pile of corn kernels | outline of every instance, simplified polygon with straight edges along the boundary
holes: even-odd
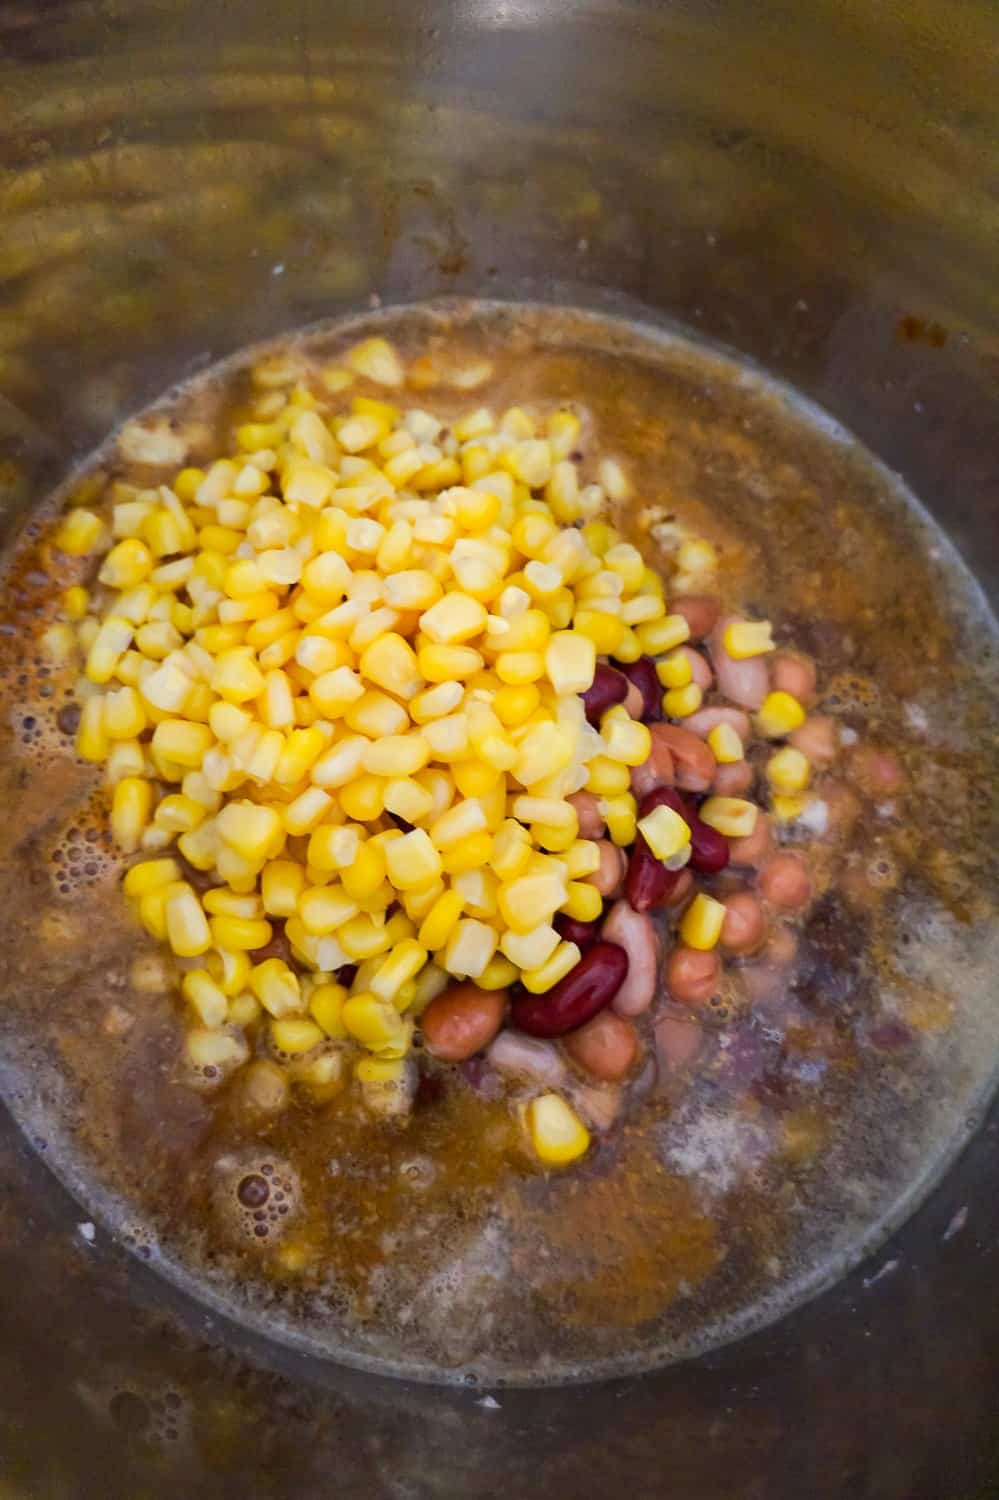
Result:
[[[320,1099],[344,1087],[348,1068],[374,1111],[393,1114],[421,1013],[453,981],[544,996],[578,967],[583,953],[555,924],[599,919],[598,845],[580,834],[574,793],[595,793],[609,838],[623,850],[640,834],[656,859],[675,869],[689,858],[690,828],[664,804],[640,820],[631,773],[650,756],[650,729],[618,703],[590,724],[584,702],[600,660],[656,657],[665,713],[682,721],[702,700],[681,647],[690,634],[683,614],[669,612],[662,581],[600,515],[607,498],[624,499],[628,481],[617,462],[604,460],[600,485],[583,485],[573,458],[581,423],[573,411],[471,410],[447,427],[429,411],[402,404],[407,370],[391,344],[370,338],[311,385],[261,371],[263,419],[235,428],[232,452],[205,469],[181,468],[155,489],[120,487],[108,520],[79,505],[65,516],[55,542],[66,555],[101,560],[93,583],[67,589],[62,608],[86,656],[78,755],[105,767],[113,837],[132,862],[123,884],[144,928],[177,956],[187,1013],[187,1063],[204,1080],[221,1081],[249,1060],[262,1026],[270,1052]],[[751,831],[757,809],[739,798],[715,797],[700,817],[732,837]],[[576,1128],[551,1095],[538,1106],[553,1140],[552,1162],[580,1154]],[[161,463],[171,434],[136,424],[122,435],[122,452]],[[676,559],[687,588],[715,565],[711,544],[688,537]],[[720,927],[721,904],[702,894],[688,914],[688,942]],[[768,626],[747,625],[728,643],[736,656],[772,650]],[[713,748],[720,764],[742,756],[731,730],[719,725]]]

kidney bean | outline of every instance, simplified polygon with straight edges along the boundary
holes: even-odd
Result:
[[[729,861],[729,842],[724,836],[701,820],[688,799],[670,788],[658,788],[648,794],[640,804],[640,816],[644,817],[658,805],[667,805],[683,817],[691,830],[691,868],[700,873],[716,873],[725,868]]]
[[[668,1069],[677,1069],[693,1059],[699,1050],[703,1039],[703,1031],[699,1022],[692,1018],[665,1016],[655,1024],[654,1031],[657,1053]]]
[[[554,925],[563,939],[575,943],[580,949],[584,953],[595,944],[599,937],[599,924],[595,921],[587,923],[563,914],[555,917]]]
[[[816,692],[816,671],[814,663],[806,657],[786,652],[777,652],[772,659],[771,677],[774,690],[787,692],[806,707],[814,701]]]
[[[662,905],[674,911],[684,905],[692,893],[694,885],[693,875],[689,868],[684,868],[677,872],[677,878],[671,889],[667,891]]]
[[[718,600],[712,596],[700,595],[684,595],[671,601],[670,612],[681,616],[687,620],[691,641],[699,641],[709,634],[717,622],[720,608]]]
[[[702,792],[709,788],[716,769],[715,757],[706,742],[685,728],[669,724],[658,724],[651,727],[652,745],[652,755],[656,755],[658,746],[664,747],[672,758],[673,777],[678,786],[687,790]]]
[[[486,1055],[488,1062],[499,1073],[552,1087],[560,1086],[568,1078],[568,1069],[560,1052],[552,1043],[524,1035],[506,1028],[495,1038]]]
[[[634,796],[639,800],[655,787],[672,785],[674,780],[674,764],[670,749],[656,732],[667,726],[659,725],[650,725],[651,744],[649,757],[640,765],[631,769],[631,789]]]
[[[750,763],[745,760],[718,765],[711,787],[712,792],[721,796],[742,797],[752,786],[755,779],[755,773]]]
[[[849,773],[854,782],[864,791],[873,796],[890,796],[901,790],[905,783],[905,774],[896,756],[890,751],[880,749],[873,745],[859,745],[851,753],[849,759]]]
[[[481,1051],[493,1041],[502,1025],[508,997],[506,990],[484,991],[469,982],[451,986],[429,1002],[420,1019],[425,1048],[434,1056],[448,1062],[461,1062]]]
[[[629,859],[624,885],[626,901],[636,913],[644,913],[662,904],[674,883],[674,877],[680,872],[672,872],[652,853],[642,835],[638,834]]]
[[[595,670],[593,684],[582,694],[587,720],[591,725],[598,728],[603,714],[611,707],[625,700],[628,688],[628,681],[621,671],[605,663],[598,663]]]
[[[642,819],[659,806],[664,805],[676,812],[688,822],[695,814],[692,801],[672,786],[663,786],[652,789],[639,800],[638,813]]]
[[[726,908],[720,941],[726,952],[738,955],[744,955],[756,951],[762,944],[766,936],[766,923],[760,903],[756,896],[748,891],[738,891],[727,897],[724,902]]]
[[[606,828],[604,817],[600,811],[598,798],[593,793],[583,790],[570,795],[567,800],[576,810],[579,824],[578,835],[581,839],[596,840],[602,838]]]
[[[709,692],[714,682],[714,676],[711,667],[703,653],[688,644],[683,644],[679,649],[685,656],[691,667],[692,682],[704,692]]]
[[[608,840],[597,840],[600,863],[597,870],[587,877],[605,899],[616,896],[619,892],[626,872],[626,857],[623,851]]]
[[[719,691],[737,705],[754,710],[761,706],[769,690],[769,672],[765,657],[760,656],[739,660],[732,658],[725,649],[723,641],[724,632],[728,625],[740,620],[740,616],[725,616],[719,620],[710,635],[709,646]]]
[[[727,705],[715,705],[703,708],[685,718],[683,727],[699,737],[706,738],[709,733],[720,724],[726,724],[732,727],[739,735],[744,747],[749,744],[752,737],[752,727],[750,718],[743,710]]]
[[[643,720],[645,703],[644,696],[639,687],[629,680],[627,693],[623,702],[623,706],[630,717],[636,720]]]
[[[788,737],[789,743],[803,753],[815,768],[825,768],[832,764],[836,758],[839,747],[839,737],[838,726],[835,720],[826,715],[810,715],[801,726],[790,733]]]
[[[549,1038],[561,1036],[580,1027],[611,1002],[623,983],[628,972],[629,958],[623,947],[602,940],[589,950],[571,971],[550,990],[542,994],[524,994],[515,999],[511,1008],[511,1019],[514,1026],[531,1036]]]
[[[728,841],[731,863],[738,866],[756,868],[762,865],[770,855],[773,846],[771,822],[768,815],[761,811],[758,815],[753,832],[741,838],[733,838]]]
[[[610,1009],[605,1009],[581,1028],[566,1037],[563,1044],[568,1055],[585,1071],[604,1082],[614,1082],[624,1077],[632,1068],[638,1053],[638,1038],[634,1026]]]
[[[721,965],[716,950],[705,951],[679,946],[672,951],[667,962],[666,971],[666,984],[671,997],[678,1002],[693,1005],[705,1004],[715,992],[720,977]]]
[[[811,895],[811,881],[801,856],[792,852],[783,852],[777,854],[764,865],[759,880],[761,893],[772,904],[784,910],[796,910],[806,905]]]
[[[632,663],[616,663],[617,668],[636,686],[643,695],[644,707],[642,715],[643,721],[649,724],[660,722],[663,718],[662,703],[663,690],[657,676],[654,663],[649,657],[644,656]]]
[[[612,1002],[612,1009],[620,1015],[631,1017],[642,1013],[649,1008],[655,996],[659,955],[655,929],[650,918],[632,907],[628,900],[617,902],[604,921],[602,931],[603,938],[622,947],[627,954],[628,964],[627,974]]]

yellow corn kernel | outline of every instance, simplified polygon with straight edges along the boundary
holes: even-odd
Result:
[[[475,982],[479,988],[492,991],[507,988],[519,978],[519,970],[511,961],[499,953],[495,953]]]
[[[299,898],[297,909],[299,916],[307,931],[314,935],[324,935],[337,929],[356,915],[359,909],[358,902],[341,887],[333,885],[307,887]]]
[[[176,659],[168,658],[139,683],[139,690],[145,702],[161,714],[170,714],[183,712],[193,685],[191,678]]]
[[[708,734],[707,742],[719,764],[734,764],[744,759],[744,747],[740,736],[733,726],[724,723],[716,725]]]
[[[589,1148],[591,1139],[589,1132],[578,1116],[558,1094],[548,1093],[535,1098],[527,1105],[525,1118],[530,1141],[539,1160],[547,1165],[564,1166],[584,1156]]]
[[[505,685],[518,686],[535,682],[545,675],[545,659],[540,651],[503,651],[495,659],[495,673]]]
[[[195,1010],[202,1025],[211,1028],[216,1028],[224,1025],[228,1017],[229,1004],[226,996],[206,969],[193,969],[185,974],[181,986],[182,993]]]
[[[550,923],[541,923],[524,933],[519,933],[509,930],[502,934],[499,941],[500,952],[521,970],[538,970],[546,963],[558,946],[560,940],[558,933]]]
[[[110,819],[111,831],[118,846],[126,853],[133,853],[139,848],[143,833],[148,825],[153,799],[153,789],[148,781],[133,777],[126,777],[119,782],[114,790]]]
[[[557,693],[583,693],[592,686],[596,662],[596,649],[592,638],[572,630],[560,630],[552,635],[545,648],[545,669],[549,679]]]
[[[680,543],[676,556],[676,562],[679,572],[693,575],[712,572],[717,568],[718,558],[716,549],[708,540],[701,538],[689,538]]]
[[[490,795],[497,787],[501,787],[505,793],[505,776],[488,761],[469,760],[455,764],[453,772],[455,784],[460,796],[471,799],[481,799]]]
[[[359,668],[363,677],[397,696],[407,700],[415,696],[425,685],[416,655],[406,638],[394,632],[387,631],[369,644],[360,657]]]
[[[568,916],[577,920],[587,922],[599,920],[603,909],[603,897],[594,885],[585,881],[569,881],[567,889],[567,897],[561,910]]]
[[[618,649],[627,631],[626,625],[617,615],[589,608],[581,607],[576,610],[573,625],[574,633],[581,633],[593,641],[597,655],[619,655]]]
[[[481,803],[478,799],[467,799],[456,804],[438,818],[429,828],[429,836],[435,846],[439,849],[445,848],[486,829],[487,825],[485,813]]]
[[[540,693],[535,683],[527,683],[518,685],[504,685],[494,694],[492,706],[494,712],[504,727],[511,728],[521,725],[536,711],[540,703]]]
[[[808,787],[811,771],[810,763],[801,751],[791,746],[784,746],[771,756],[766,767],[767,780],[776,791],[782,793],[796,793],[804,791]]]
[[[104,701],[102,697],[96,696],[84,700],[76,740],[76,753],[81,759],[92,762],[102,762],[107,758],[110,748],[110,742],[104,727]]]
[[[86,556],[102,548],[108,534],[104,523],[99,516],[84,508],[76,508],[69,513],[60,525],[55,537],[55,545],[62,551],[71,556]]]
[[[311,701],[323,716],[330,719],[342,718],[351,707],[365,696],[365,688],[359,676],[349,666],[341,665],[316,677],[309,686],[308,690]]]
[[[164,912],[167,938],[174,953],[182,957],[193,957],[205,952],[212,946],[212,936],[208,922],[200,902],[191,887],[183,882],[176,882],[164,888],[165,904]]]
[[[323,1040],[323,1031],[313,1020],[302,1017],[290,1016],[272,1021],[270,1027],[271,1042],[276,1051],[289,1056],[299,1056],[311,1051]]]
[[[578,815],[573,805],[559,798],[523,795],[514,797],[511,802],[510,810],[516,819],[525,824],[542,823],[553,827],[569,829],[571,833],[570,843],[578,834]]]
[[[630,791],[621,794],[602,798],[601,808],[611,840],[617,847],[626,847],[634,842],[637,822],[637,803]]]
[[[597,844],[594,840],[576,839],[566,852],[563,860],[569,877],[574,880],[578,880],[597,871],[600,864],[600,852]]]
[[[720,938],[726,910],[724,904],[701,892],[696,895],[684,914],[679,925],[679,937],[687,946],[702,951],[707,951],[715,947]]]
[[[529,836],[520,824],[511,819],[504,821],[494,838],[489,864],[501,881],[510,882],[523,873],[531,856],[531,845]]]
[[[493,849],[493,839],[491,833],[483,831],[474,834],[444,850],[441,856],[441,863],[444,873],[454,876],[477,869],[487,864]]]
[[[210,686],[214,692],[227,701],[239,704],[259,697],[266,687],[265,678],[250,655],[242,648],[224,652],[217,658],[210,680]]]
[[[83,619],[86,614],[89,603],[89,595],[87,589],[80,585],[75,585],[64,590],[61,599],[62,610],[70,621],[78,621]]]
[[[384,850],[387,875],[392,885],[399,891],[412,890],[427,884],[439,876],[442,868],[440,855],[427,832],[421,829],[415,829],[388,844]]]
[[[418,943],[426,950],[437,951],[445,945],[465,908],[464,898],[458,890],[445,890],[434,903],[421,922],[417,937]]]
[[[180,766],[196,768],[200,766],[206,753],[213,745],[213,736],[209,726],[180,719],[166,719],[157,724],[153,734],[152,747],[154,753]]]
[[[426,681],[439,684],[465,680],[483,669],[484,660],[480,652],[468,646],[428,643],[420,647],[417,653],[419,670]]]
[[[566,881],[550,873],[520,875],[501,885],[498,898],[500,913],[509,927],[519,932],[527,932],[540,922],[547,921],[559,910],[565,898]]]
[[[547,961],[537,969],[521,972],[521,981],[528,992],[537,994],[547,992],[576,967],[582,956],[581,951],[575,943],[561,941]]]
[[[122,656],[131,644],[134,633],[134,625],[122,617],[110,616],[103,621],[89,650],[85,669],[86,675],[91,682],[98,684],[107,683],[114,674]]]
[[[360,823],[372,822],[379,818],[384,810],[384,792],[386,783],[379,777],[368,774],[363,774],[341,788],[339,794],[339,804],[348,818]]]
[[[336,743],[331,749],[316,760],[311,769],[311,779],[315,784],[328,789],[343,786],[360,773],[365,749],[370,742],[366,737],[359,735],[349,735]]]
[[[656,670],[659,681],[666,690],[682,689],[692,682],[692,669],[690,659],[687,652],[678,649],[670,652],[656,664]]]
[[[795,821],[804,811],[811,800],[807,794],[801,793],[775,793],[771,800],[771,813],[778,823],[785,824]]]
[[[439,645],[457,645],[469,640],[484,631],[487,620],[487,611],[480,602],[461,592],[455,592],[446,595],[420,616],[419,623],[420,629],[432,643]]]
[[[630,773],[629,766],[599,754],[591,759],[587,767],[587,789],[600,797],[615,797],[630,791]]]
[[[183,794],[171,794],[161,799],[156,808],[154,819],[156,827],[164,829],[172,834],[187,833],[198,827],[205,817],[207,810],[204,805]]]
[[[707,799],[699,810],[699,815],[704,822],[728,837],[745,837],[752,833],[755,827],[758,815],[758,807],[753,803],[742,799],[727,797],[715,796]]]
[[[402,735],[390,734],[375,741],[366,748],[362,762],[365,770],[371,774],[394,778],[411,776],[426,765],[430,754],[429,747],[424,737],[416,732]]]
[[[343,1009],[349,995],[344,986],[337,983],[327,982],[316,985],[311,991],[308,998],[309,1013],[326,1036],[334,1040],[345,1040],[350,1035],[343,1020]]]
[[[689,854],[691,831],[686,821],[672,808],[661,805],[639,820],[637,827],[652,853],[661,861],[669,862],[675,867],[685,853]]]
[[[298,977],[284,961],[275,956],[251,967],[248,985],[265,1010],[274,1018],[280,1018],[302,1012],[303,1006],[301,989]]]
[[[691,682],[684,687],[669,689],[663,696],[662,703],[665,714],[672,718],[684,718],[697,711],[701,706],[703,699],[703,691],[698,684]]]
[[[342,867],[341,880],[348,893],[360,902],[369,900],[382,885],[386,876],[386,860],[384,848],[369,841],[360,844],[351,862]],[[312,862],[312,851],[310,842],[310,862]]]
[[[459,712],[429,722],[422,727],[422,733],[435,760],[446,762],[462,758],[468,752],[468,722],[466,713]]]
[[[400,999],[404,1000],[409,996],[405,989],[422,968],[428,959],[427,949],[412,937],[396,944],[381,963],[370,981],[370,992],[381,998],[393,1001],[397,1010],[406,1009],[405,1004],[399,1004]]]
[[[498,937],[495,928],[481,921],[471,918],[461,918],[454,927],[444,950],[443,967],[455,977],[478,979],[496,952]]]
[[[421,724],[450,713],[462,702],[464,691],[459,682],[449,682],[440,683],[416,695],[409,704],[409,713],[415,723]]]
[[[270,922],[262,918],[246,918],[234,916],[215,916],[210,921],[211,936],[216,947],[220,948],[251,952],[259,948],[265,947],[271,940],[273,932]]]
[[[571,726],[549,722],[539,723],[528,731],[520,741],[518,758],[512,770],[515,777],[523,786],[529,787],[552,776],[565,769],[573,760],[577,747],[577,735]]]
[[[648,728],[630,717],[624,709],[612,709],[605,715],[601,724],[601,735],[604,742],[606,756],[611,760],[629,767],[643,765],[651,753],[651,736]]]
[[[351,729],[372,739],[401,734],[410,727],[409,717],[405,709],[393,699],[375,689],[369,689],[355,702],[348,707],[344,714],[345,722]]]
[[[293,915],[297,908],[298,900],[305,885],[305,872],[295,860],[282,859],[268,862],[262,870],[260,883],[263,908],[266,914],[277,917],[287,917]]]
[[[141,862],[131,867],[123,878],[123,889],[126,895],[135,901],[148,893],[179,881],[180,867],[175,859],[167,857]]]
[[[354,346],[346,355],[344,361],[349,370],[370,380],[374,383],[392,388],[402,387],[405,379],[405,370],[397,351],[391,343],[380,337],[371,337]]]
[[[152,557],[147,547],[138,538],[126,538],[116,544],[107,554],[98,574],[99,581],[110,588],[121,590],[133,589],[147,577],[152,567]]]
[[[772,627],[769,621],[755,622],[740,621],[728,624],[723,635],[723,645],[729,656],[736,660],[743,660],[773,651],[776,647],[772,637]]]
[[[138,693],[133,686],[124,686],[106,693],[103,702],[103,725],[105,734],[112,740],[132,740],[141,735],[147,724],[147,716]]]
[[[384,790],[384,809],[412,824],[417,824],[433,813],[434,804],[432,795],[416,782],[407,778],[391,778],[386,782]]]
[[[206,963],[212,977],[226,996],[232,998],[245,990],[249,982],[251,966],[250,960],[246,952],[232,952],[225,950],[218,950],[208,955]]]
[[[777,690],[768,694],[756,716],[756,725],[767,738],[783,738],[797,728],[804,722],[806,715],[804,708],[793,696],[786,692]]]
[[[106,784],[114,788],[123,778],[130,776],[141,777],[147,776],[147,765],[143,746],[136,740],[116,741],[110,746],[105,766],[104,777]]]
[[[221,839],[245,859],[262,862],[276,851],[275,847],[281,843],[282,827],[280,816],[274,808],[247,801],[232,801],[221,810],[216,819],[216,826]]]

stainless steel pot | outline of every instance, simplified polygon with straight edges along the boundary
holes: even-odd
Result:
[[[123,0],[116,6],[12,0],[0,10],[0,495],[6,527],[124,413],[238,345],[343,309],[450,293],[565,299],[620,311],[651,306],[751,357],[812,395],[907,479],[989,589],[996,587],[997,348],[997,11],[980,0],[917,3],[582,0],[524,0],[204,5],[181,0]],[[374,1380],[287,1354],[207,1317],[92,1226],[44,1166],[44,1142],[26,1142],[8,1120],[0,1133],[4,1226],[0,1242],[0,1493],[14,1497],[255,1496],[529,1497],[555,1491],[582,1500],[623,1484],[635,1495],[943,1500],[999,1494],[995,1281],[999,1211],[990,1172],[999,1120],[994,1112],[936,1194],[871,1263],[779,1325],[709,1357],[645,1379],[564,1391],[450,1392]]]

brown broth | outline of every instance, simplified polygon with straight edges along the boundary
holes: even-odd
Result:
[[[717,542],[723,595],[774,621],[779,638],[815,655],[825,709],[862,740],[895,747],[909,774],[905,796],[869,798],[836,767],[816,784],[834,810],[852,795],[857,816],[849,833],[815,827],[807,839],[818,893],[785,983],[751,1007],[735,965],[729,1017],[709,1016],[693,1063],[640,1077],[619,1124],[574,1171],[544,1175],[529,1162],[509,1100],[484,1097],[453,1069],[429,1069],[411,1120],[393,1128],[370,1123],[344,1094],[321,1108],[298,1104],[264,1126],[246,1115],[238,1076],[216,1095],[193,1092],[181,1074],[178,1005],[169,994],[136,993],[128,980],[133,957],[155,949],[124,908],[98,773],[74,760],[71,727],[75,672],[46,665],[37,643],[63,588],[82,571],[50,548],[51,519],[82,476],[40,508],[8,558],[0,627],[0,863],[3,1092],[29,1135],[83,1200],[128,1242],[211,1303],[275,1336],[335,1358],[428,1379],[541,1382],[646,1368],[734,1337],[832,1280],[900,1219],[965,1138],[992,1085],[999,1019],[988,989],[996,958],[994,780],[996,768],[994,623],[959,561],[900,487],[828,419],[762,377],[674,336],[585,314],[467,305],[387,314],[305,333],[293,347],[319,364],[375,327],[411,357],[425,352],[460,365],[487,355],[495,367],[488,385],[469,394],[442,384],[406,397],[446,419],[473,406],[580,404],[585,472],[593,479],[597,453],[624,460],[638,496],[617,518],[655,566],[669,566],[647,527],[679,516]],[[202,425],[194,458],[220,451],[248,390],[243,367],[257,349],[169,397],[164,409]],[[249,1172],[267,1180],[266,1206],[240,1204],[235,1189]],[[111,445],[90,465],[110,479],[123,472]]]

